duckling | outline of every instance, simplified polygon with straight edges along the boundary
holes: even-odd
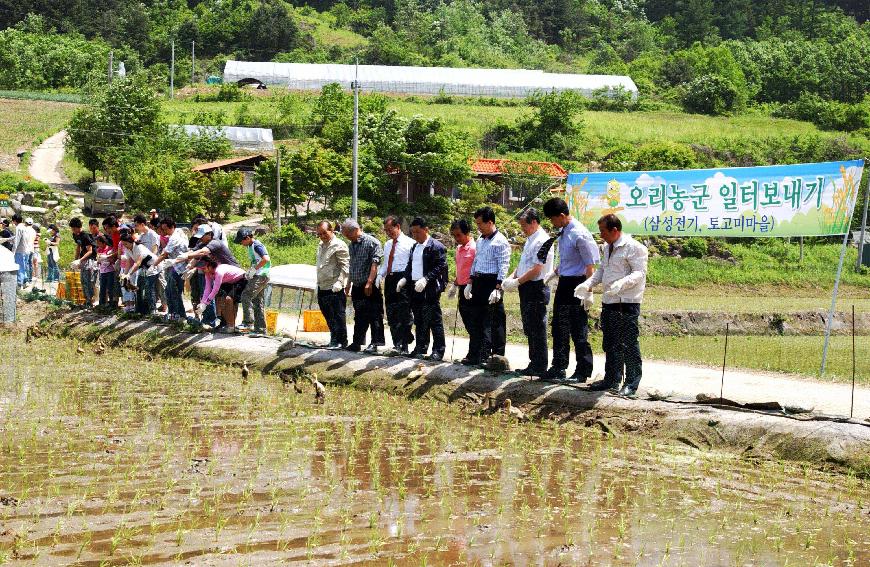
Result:
[[[303,389],[300,383],[299,384],[299,379],[298,375],[293,374],[292,381],[294,389],[294,390],[297,394],[301,394],[303,393]]]
[[[503,407],[503,412],[508,415],[520,421],[524,421],[528,419],[525,413],[519,409],[513,406],[511,400],[508,398],[504,400]]]
[[[410,372],[407,376],[408,379],[416,379],[421,377],[425,375],[424,369],[424,365],[425,364],[421,363],[417,365],[416,369]]]
[[[85,351],[80,345],[76,350],[77,354],[79,354],[80,355],[85,353]]]
[[[241,371],[241,375],[243,380],[247,380],[249,375],[249,369],[247,366],[247,360],[243,361],[243,365]]]
[[[98,355],[102,355],[106,350],[106,347],[102,340],[103,339],[98,339],[94,350],[94,354]]]
[[[324,386],[318,379],[316,374],[313,374],[309,379],[311,383],[314,387],[315,393],[315,403],[325,404],[326,391]]]

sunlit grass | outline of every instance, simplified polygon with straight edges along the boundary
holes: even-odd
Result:
[[[0,153],[7,153],[14,154],[19,148],[30,149],[46,138],[64,128],[78,105],[69,103],[35,100],[24,100],[0,99]]]

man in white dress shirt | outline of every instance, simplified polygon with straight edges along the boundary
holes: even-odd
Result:
[[[547,308],[550,298],[550,288],[543,283],[543,278],[553,267],[553,250],[550,246],[543,262],[539,257],[542,245],[548,241],[549,235],[540,225],[540,217],[536,209],[530,208],[520,214],[518,218],[521,230],[527,236],[519,263],[515,271],[502,282],[502,288],[506,291],[518,290],[520,298],[520,308],[524,334],[528,340],[530,362],[527,368],[518,371],[521,375],[541,377],[548,369],[547,321]]]
[[[405,288],[397,290],[398,283],[403,277],[409,258],[410,251],[415,241],[401,231],[401,221],[395,216],[390,215],[384,221],[384,230],[388,240],[384,243],[383,256],[375,285],[383,290],[387,320],[391,333],[394,348],[384,354],[408,354],[408,344],[413,341],[412,327],[413,321],[409,298],[409,290]]]
[[[616,215],[608,214],[599,219],[598,224],[601,236],[606,244],[600,265],[590,278],[576,287],[575,296],[585,302],[592,302],[591,288],[600,283],[603,289],[601,323],[603,338],[603,348],[606,358],[604,379],[589,386],[592,391],[616,390],[625,376],[625,381],[619,394],[631,397],[635,395],[642,376],[642,362],[638,338],[638,319],[646,281],[648,254],[647,248],[627,234],[623,234],[621,221]]]

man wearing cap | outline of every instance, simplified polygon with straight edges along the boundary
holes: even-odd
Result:
[[[484,362],[493,354],[504,356],[506,344],[506,316],[503,303],[502,283],[508,272],[510,262],[511,248],[506,238],[495,226],[495,211],[490,207],[483,207],[474,212],[475,223],[481,235],[477,240],[476,251],[471,270],[471,280],[464,290],[465,298],[471,301],[472,318],[475,323],[475,330],[482,338],[480,351],[476,353],[469,352],[464,364]]]
[[[321,221],[317,227],[317,235],[321,242],[317,249],[316,268],[318,291],[318,304],[330,330],[330,343],[326,348],[333,350],[346,348],[347,344],[346,313],[346,297],[344,291],[349,272],[349,253],[347,245],[335,235],[333,224],[328,221]]]
[[[396,286],[401,290],[407,285],[410,289],[410,302],[414,315],[416,342],[411,356],[418,358],[426,358],[431,333],[433,342],[431,355],[427,359],[437,361],[442,360],[446,349],[445,335],[440,300],[441,293],[445,290],[448,277],[448,269],[446,261],[446,249],[440,242],[430,237],[428,223],[422,217],[416,217],[411,223],[411,232],[415,243],[410,252],[410,258],[403,277]]]
[[[413,319],[407,287],[397,291],[397,285],[404,275],[411,249],[414,245],[414,240],[403,233],[401,227],[401,222],[396,216],[390,215],[384,221],[384,230],[388,239],[384,245],[383,257],[387,259],[381,262],[375,286],[383,290],[386,313],[392,336],[393,349],[384,354],[393,355],[398,355],[408,354],[408,345],[413,339],[412,329]]]
[[[606,355],[604,380],[589,385],[589,390],[600,391],[619,388],[624,375],[625,381],[619,394],[630,397],[636,394],[642,375],[642,362],[638,338],[639,334],[638,320],[645,287],[648,257],[648,249],[629,235],[622,233],[622,221],[614,214],[607,214],[598,219],[599,232],[606,245],[601,264],[591,277],[575,288],[575,296],[591,303],[592,297],[591,288],[600,283],[604,291],[602,299],[601,325],[603,337],[603,349]]]
[[[383,253],[379,240],[363,232],[356,220],[347,218],[341,228],[343,236],[349,240],[349,277],[346,289],[346,295],[350,296],[354,309],[354,324],[353,339],[347,349],[353,352],[360,351],[365,340],[367,332],[371,327],[371,340],[364,352],[377,355],[378,347],[385,345],[383,318],[383,298],[380,290],[375,284],[379,267],[383,257]]]
[[[10,221],[4,217],[0,223],[0,244],[11,252],[13,252],[14,233],[10,229]]]
[[[202,258],[209,256],[219,264],[229,264],[237,267],[241,267],[233,254],[225,242],[216,238],[214,234],[214,230],[209,222],[204,222],[199,225],[194,235],[198,240],[193,252],[188,253],[187,258],[192,259]]]
[[[239,228],[233,241],[246,247],[247,249],[251,266],[245,276],[248,280],[240,299],[243,316],[242,323],[237,329],[242,332],[249,331],[253,322],[253,330],[255,334],[266,334],[265,307],[265,292],[269,283],[270,259],[267,249],[259,240],[255,239],[250,228]]]
[[[523,331],[527,338],[530,362],[526,369],[519,371],[521,375],[541,377],[546,371],[548,359],[547,338],[547,309],[550,298],[550,288],[543,283],[544,276],[552,269],[553,257],[552,246],[541,254],[542,247],[547,241],[549,237],[547,233],[540,225],[540,218],[536,209],[530,208],[522,212],[518,218],[521,229],[527,238],[517,268],[502,284],[504,291],[518,290]]]
[[[589,230],[571,216],[566,202],[559,198],[553,198],[544,203],[543,210],[555,228],[561,230],[558,240],[560,265],[545,276],[544,281],[546,285],[558,276],[559,280],[555,293],[552,322],[553,344],[553,355],[552,366],[542,378],[554,382],[564,382],[569,359],[570,342],[573,338],[577,363],[575,371],[569,380],[583,383],[592,375],[593,359],[591,347],[588,341],[588,310],[591,306],[591,301],[583,301],[574,296],[574,289],[592,275],[599,260],[599,250]]]

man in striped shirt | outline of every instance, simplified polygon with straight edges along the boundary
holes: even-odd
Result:
[[[506,343],[506,316],[503,303],[502,282],[507,275],[510,263],[511,247],[505,236],[498,229],[495,224],[495,211],[490,207],[483,207],[474,212],[475,223],[481,235],[477,240],[475,256],[471,268],[471,279],[464,291],[465,298],[471,301],[471,312],[475,333],[483,338],[478,352],[470,352],[463,363],[472,364],[485,362],[492,354],[504,356]]]
[[[364,351],[371,354],[377,354],[378,347],[385,344],[383,320],[383,301],[380,289],[374,284],[383,256],[381,245],[377,239],[363,232],[357,221],[348,217],[342,225],[342,233],[349,241],[349,276],[345,294],[350,296],[354,309],[354,324],[353,341],[346,349],[358,353],[366,339],[367,332],[371,327],[371,341]]]

